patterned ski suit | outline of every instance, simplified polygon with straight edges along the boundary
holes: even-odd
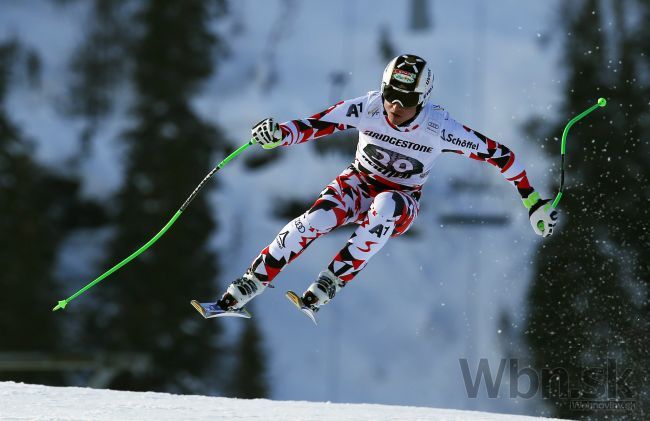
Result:
[[[312,206],[304,213],[288,223],[277,236],[253,261],[250,268],[262,282],[270,283],[286,265],[295,259],[317,238],[342,225],[354,223],[359,225],[346,244],[331,261],[328,269],[347,283],[353,279],[385,244],[390,237],[398,236],[407,231],[418,214],[421,189],[429,174],[435,159],[443,152],[451,152],[489,163],[498,168],[505,178],[515,186],[525,203],[527,198],[537,195],[529,183],[524,168],[509,148],[453,120],[443,108],[426,103],[414,120],[404,127],[391,124],[385,115],[382,96],[375,90],[363,96],[341,102],[307,119],[289,121],[279,125],[283,135],[282,146],[299,144],[346,129],[355,128],[359,131],[359,139],[354,162],[326,187]]]

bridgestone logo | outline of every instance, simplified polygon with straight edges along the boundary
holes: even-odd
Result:
[[[380,134],[369,130],[365,130],[364,134],[375,139],[394,145],[400,147],[416,151],[429,153],[433,153],[433,147],[419,144],[404,140],[389,136],[390,135]]]

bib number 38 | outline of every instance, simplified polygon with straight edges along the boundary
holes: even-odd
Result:
[[[415,175],[422,173],[424,166],[421,162],[415,159],[391,150],[386,149],[376,145],[369,144],[364,147],[363,151],[369,162],[373,167],[385,176],[403,178],[409,178]]]

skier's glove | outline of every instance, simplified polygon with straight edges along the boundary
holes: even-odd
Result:
[[[282,133],[279,125],[270,118],[266,118],[255,125],[252,129],[252,139],[259,144],[265,149],[271,149],[279,146],[282,140]]]
[[[552,207],[552,203],[550,199],[540,199],[538,194],[538,198],[533,205],[529,209],[529,219],[535,233],[544,237],[548,237],[553,234],[553,229],[556,224],[558,217],[558,212]]]

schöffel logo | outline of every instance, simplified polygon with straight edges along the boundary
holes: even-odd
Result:
[[[447,133],[445,129],[443,129],[440,137],[444,140],[455,145],[465,148],[474,150],[478,150],[478,144],[465,139],[462,139],[458,137],[454,137],[453,133]]]
[[[283,231],[285,232],[281,232],[276,239],[276,241],[279,247],[283,249],[287,246],[285,244],[286,238],[289,232],[287,231]]]

